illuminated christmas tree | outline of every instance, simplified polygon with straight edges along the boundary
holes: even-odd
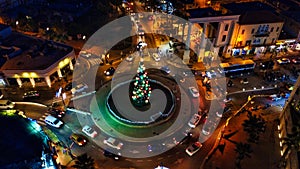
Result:
[[[139,65],[137,72],[137,73],[133,80],[133,89],[131,95],[131,99],[134,105],[138,106],[140,107],[145,106],[150,104],[149,100],[151,92],[151,88],[148,76],[146,71],[145,73],[145,67],[143,61],[143,59],[140,60]]]

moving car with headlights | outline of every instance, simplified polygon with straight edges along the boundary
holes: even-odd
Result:
[[[169,74],[171,72],[168,66],[163,66],[162,68],[161,66],[161,70],[165,73]]]
[[[277,60],[277,63],[280,64],[285,64],[290,63],[290,60],[287,58],[281,58]]]
[[[161,58],[160,57],[157,53],[153,53],[152,56],[153,58],[156,62],[160,61]]]
[[[196,88],[192,86],[193,87],[189,87],[189,90],[193,97],[199,97],[199,93],[197,89]]]
[[[107,145],[112,148],[114,148],[118,150],[120,150],[122,148],[123,144],[123,143],[115,139],[115,138],[110,137],[106,139],[105,139],[103,143]]]
[[[95,138],[97,135],[98,134],[97,131],[94,130],[94,129],[87,125],[86,125],[82,128],[82,132],[83,132],[87,135],[92,138]]]
[[[59,109],[51,108],[48,110],[48,113],[57,118],[61,118],[65,115],[65,111]]]
[[[61,128],[63,124],[64,123],[55,117],[50,115],[48,115],[44,120],[45,123],[53,127],[57,128]]]
[[[9,100],[0,100],[0,109],[13,109],[15,106],[15,102],[13,102]]]
[[[113,67],[109,67],[108,69],[104,71],[104,74],[107,76],[112,76],[114,74],[115,70],[115,68]]]
[[[71,134],[70,138],[73,142],[79,146],[85,146],[83,145],[87,144],[87,139],[83,136],[79,134],[74,133],[72,134]]]
[[[25,100],[26,99],[35,99],[40,97],[40,95],[38,91],[27,91],[29,92],[25,92],[23,95],[23,99]]]
[[[203,145],[199,142],[196,142],[192,144],[186,148],[186,152],[189,156],[193,156],[195,153],[199,151],[202,146]]]
[[[195,128],[198,124],[200,122],[201,116],[198,114],[194,114],[192,118],[190,120],[188,124],[191,128]]]
[[[71,89],[72,94],[74,94],[82,92],[87,89],[88,89],[88,86],[86,84],[82,83],[83,84],[79,84],[75,87]]]
[[[108,149],[110,150],[104,150],[103,154],[106,158],[107,157],[111,158],[115,160],[119,160],[121,157],[121,153],[120,152],[116,152],[112,150]]]

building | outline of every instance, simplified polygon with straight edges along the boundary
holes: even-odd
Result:
[[[221,7],[217,9],[209,8],[201,8],[188,10],[189,21],[195,24],[189,28],[190,36],[190,43],[196,42],[194,49],[199,53],[198,57],[198,61],[202,61],[204,57],[209,56],[216,58],[217,56],[228,57],[246,55],[262,54],[268,50],[271,45],[275,45],[283,28],[284,20],[274,13],[275,9],[267,5],[260,2],[249,2],[245,3],[233,3],[225,4]],[[194,33],[193,28],[196,26],[200,26],[203,31]]]
[[[265,53],[269,45],[274,45],[278,39],[284,23],[282,19],[271,12],[262,10],[264,11],[248,11],[241,15],[241,16],[232,36],[227,50],[226,55],[235,56],[241,55],[258,54]]]
[[[275,14],[275,9],[265,4],[258,2],[251,2],[247,3],[235,3],[225,4],[222,6],[233,13],[240,14],[239,20],[235,27],[227,49],[223,52],[223,56],[228,57],[232,56],[261,54],[267,51],[271,45],[275,45],[279,37],[282,30],[284,24],[284,20],[282,18]]]
[[[300,117],[300,93],[299,89],[300,85],[300,77],[298,77],[298,81],[294,84],[294,88],[284,106],[281,114],[279,120],[280,122],[278,126],[280,141],[280,145],[282,149],[281,152],[282,159],[281,162],[282,168],[288,169],[292,169],[299,168],[300,166],[300,158],[299,150],[295,149],[296,146],[293,147],[289,142],[288,144],[286,138],[293,138],[293,135],[297,135],[299,136],[299,128],[300,124],[299,125]],[[293,143],[299,144],[299,138],[298,136],[298,140],[297,141]],[[295,132],[294,127],[296,130],[297,128],[296,133]]]
[[[51,41],[35,38],[23,35],[15,32],[11,32],[7,37],[0,39],[1,44],[0,47],[1,48],[0,53],[0,72],[2,77],[0,77],[0,86],[18,85],[20,87],[24,86],[28,86],[35,87],[36,85],[43,86],[47,86],[51,87],[52,83],[56,80],[65,76],[68,72],[73,70],[73,63],[75,59],[75,54],[73,48],[69,46]]]
[[[191,43],[195,43],[194,49],[198,54],[198,61],[202,61],[204,57],[209,56],[215,57],[223,55],[222,54],[224,50],[225,52],[227,47],[230,42],[232,35],[239,19],[240,15],[229,12],[217,11],[212,8],[200,8],[188,10],[189,20],[192,24],[190,28],[190,39]],[[196,26],[200,26],[202,31],[200,32],[195,32],[192,28]]]

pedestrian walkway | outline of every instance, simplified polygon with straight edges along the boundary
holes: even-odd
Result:
[[[280,157],[280,150],[278,134],[276,133],[277,127],[276,119],[278,118],[281,109],[277,109],[275,106],[264,110],[253,111],[253,114],[260,115],[266,120],[266,128],[265,132],[260,134],[260,138],[258,144],[250,143],[253,151],[250,155],[251,155],[251,159],[246,157],[242,160],[241,165],[243,169],[249,169],[258,168],[271,169],[278,168],[279,161]],[[237,157],[237,153],[235,152],[236,144],[240,142],[247,143],[247,139],[248,135],[243,129],[242,122],[247,119],[247,113],[245,112],[231,119],[228,125],[224,131],[224,136],[231,136],[226,138],[222,138],[219,145],[224,145],[223,153],[217,149],[212,155],[207,162],[203,168],[206,169],[213,169],[217,168],[222,169],[232,169],[236,168],[235,164]]]

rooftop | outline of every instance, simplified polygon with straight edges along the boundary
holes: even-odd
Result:
[[[192,18],[197,18],[208,17],[225,16],[232,15],[232,12],[222,13],[222,11],[217,11],[212,8],[208,7],[210,8],[203,8],[191,9],[186,12],[189,13],[191,19]]]
[[[239,20],[239,24],[243,25],[252,24],[258,24],[273,23],[284,22],[284,20],[280,17],[269,11],[263,10],[259,11],[247,11],[245,12],[241,15]],[[253,19],[254,18],[256,19]]]
[[[69,46],[51,41],[35,38],[27,36],[17,33],[13,32],[11,35],[2,41],[2,45],[12,50],[12,47],[20,48],[22,52],[18,55],[10,57],[5,63],[3,63],[3,57],[2,60],[3,64],[1,68],[3,70],[43,70],[47,68],[61,59],[71,52],[73,48]],[[1,64],[1,59],[0,62]]]
[[[221,6],[232,12],[235,14],[239,14],[240,15],[244,13],[246,11],[259,11],[264,10],[268,11],[273,12],[275,13],[276,9],[264,3],[258,2],[244,2],[240,3],[232,3],[224,4]]]

